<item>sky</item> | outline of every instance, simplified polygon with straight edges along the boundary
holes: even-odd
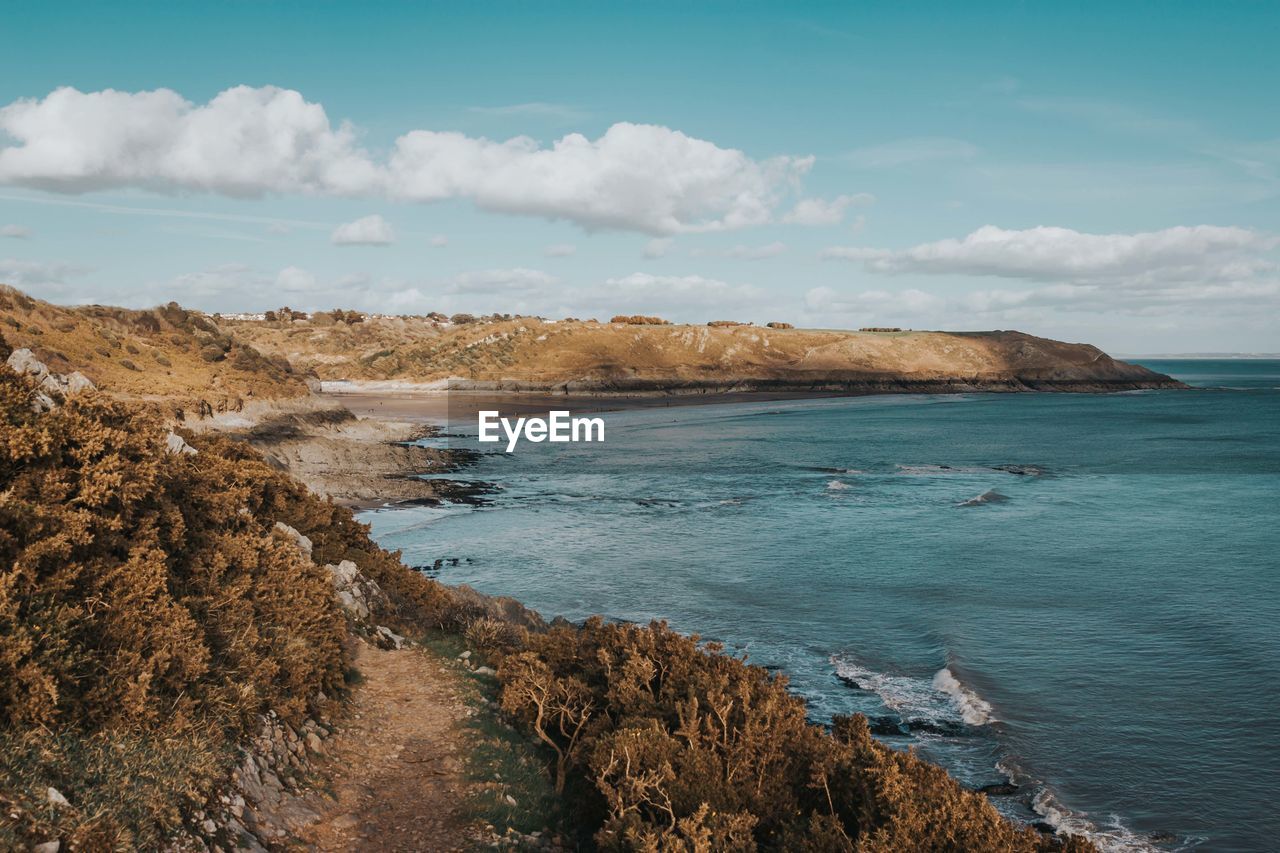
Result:
[[[349,307],[379,313],[492,312],[588,317],[643,313],[689,322],[725,319],[836,328],[1014,329],[1123,352],[1280,352],[1280,4],[1263,2],[985,3],[192,3],[58,3],[7,8],[0,64],[0,280],[52,302],[148,306],[172,300],[212,312]]]

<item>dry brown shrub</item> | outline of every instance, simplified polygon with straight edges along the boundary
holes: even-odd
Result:
[[[611,318],[610,322],[613,323],[635,325],[670,325],[670,321],[657,316],[641,315],[617,315]]]
[[[344,689],[346,626],[323,563],[352,558],[390,593],[400,616],[412,620],[440,610],[448,594],[375,546],[349,512],[318,500],[243,445],[220,438],[185,437],[199,452],[193,455],[165,453],[166,427],[152,414],[92,393],[72,396],[48,414],[30,408],[31,383],[0,367],[0,801],[0,848],[21,847],[57,836],[88,849],[158,847],[182,815],[194,811],[229,769],[235,746],[256,730],[258,715],[271,708],[291,722],[319,708],[322,694],[337,695]],[[313,538],[319,565],[270,532],[282,520]],[[43,799],[50,784],[67,796],[73,808],[53,810]]]
[[[597,618],[577,627],[560,627],[530,639],[528,651],[506,657],[500,669],[503,708],[553,753],[557,781],[600,849],[662,851],[745,850],[949,850],[1028,851],[1054,849],[1059,843],[1004,820],[982,795],[965,790],[942,770],[873,740],[863,717],[837,718],[830,733],[808,722],[804,702],[787,691],[787,681],[656,623],[646,626],[608,624]]]

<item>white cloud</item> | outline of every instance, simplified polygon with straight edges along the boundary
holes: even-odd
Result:
[[[448,237],[444,235],[438,234],[430,238],[428,245],[433,248],[442,248],[447,246],[449,242]]]
[[[31,233],[30,229],[24,226],[13,224],[0,225],[0,237],[8,238],[23,239],[30,237]]]
[[[968,141],[944,137],[916,137],[855,149],[842,158],[859,168],[868,169],[883,169],[926,162],[971,159],[979,153],[978,148]]]
[[[588,229],[623,229],[659,235],[723,230],[767,223],[812,164],[814,158],[782,156],[759,160],[663,126],[617,123],[596,140],[570,133],[546,147],[525,136],[501,142],[452,132],[412,130],[399,137],[384,160],[362,148],[356,128],[345,122],[333,127],[322,105],[305,101],[299,92],[273,87],[238,86],[221,92],[206,104],[195,104],[168,89],[132,93],[113,90],[85,93],[64,86],[40,100],[22,98],[0,109],[0,130],[16,143],[0,148],[0,182],[73,193],[128,186],[164,192],[203,191],[235,196],[292,193],[382,197],[422,202],[467,198],[484,210],[568,220]]]
[[[331,242],[336,245],[350,245],[383,246],[391,245],[395,240],[394,232],[390,224],[382,216],[374,214],[338,226],[331,234]]]
[[[642,253],[643,257],[647,259],[655,259],[663,257],[668,253],[673,243],[672,238],[656,238],[647,242]]]
[[[21,288],[25,287],[40,286],[63,285],[68,279],[87,273],[88,269],[79,265],[58,261],[46,262],[8,258],[0,260],[0,282]]]
[[[567,257],[576,254],[576,246],[572,244],[554,244],[546,247],[543,254],[547,257]]]
[[[275,282],[276,288],[282,291],[293,293],[308,293],[316,290],[317,282],[315,276],[307,270],[294,266],[290,266],[281,270],[276,277]]]
[[[1276,238],[1243,228],[1211,226],[1179,227],[1137,234],[1087,234],[1063,228],[1040,228],[1012,231],[986,226],[961,239],[944,240],[901,250],[853,248],[828,249],[823,256],[861,262],[868,272],[884,274],[978,276],[1022,281],[1024,285],[933,294],[920,290],[843,292],[817,287],[805,299],[812,316],[845,316],[852,322],[958,328],[1029,328],[1041,334],[1097,339],[1097,329],[1106,329],[1129,350],[1160,321],[1162,333],[1186,339],[1180,330],[1217,328],[1220,335],[1233,323],[1259,336],[1280,310],[1280,266],[1269,255],[1280,243]],[[1143,318],[1143,324],[1133,325],[1133,317]]]
[[[666,276],[637,272],[626,276],[607,279],[605,283],[610,289],[599,296],[599,302],[611,306],[648,307],[652,310],[668,310],[673,308],[708,307],[727,309],[739,307],[746,303],[758,302],[764,294],[759,288],[751,285],[739,285],[698,275]]]
[[[1100,282],[1111,281],[1207,281],[1251,275],[1275,267],[1260,254],[1277,246],[1277,239],[1245,228],[1203,225],[1132,234],[1090,234],[1059,227],[1039,227],[1022,230],[1007,230],[987,225],[960,239],[947,239],[902,250],[834,247],[823,251],[822,257],[862,262],[869,271],[883,273],[911,273],[992,276],[1040,281]]]
[[[557,283],[558,279],[551,275],[541,271],[527,268],[513,268],[511,269],[495,269],[467,272],[454,277],[449,286],[449,292],[457,294],[506,294],[520,292],[541,292]]]
[[[872,204],[875,200],[874,196],[865,193],[850,195],[842,195],[830,200],[815,198],[807,198],[799,200],[792,209],[781,218],[783,222],[805,226],[823,226],[836,225],[843,221],[846,209],[850,206]]]

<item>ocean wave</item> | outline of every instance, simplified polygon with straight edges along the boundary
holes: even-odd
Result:
[[[975,497],[965,500],[956,506],[963,508],[981,506],[986,504],[1007,502],[1010,499],[1005,495],[993,489],[985,492]]]
[[[970,727],[982,727],[997,721],[993,708],[972,689],[962,684],[949,667],[944,667],[929,678],[879,672],[842,658],[832,657],[837,676],[849,686],[875,693],[887,708],[899,715],[909,730],[917,722],[932,723],[930,727],[915,726],[916,729],[943,731],[955,730],[951,723],[961,723]]]
[[[1089,840],[1105,853],[1152,853],[1166,849],[1158,846],[1149,839],[1138,834],[1123,825],[1118,816],[1110,815],[1104,824],[1095,823],[1084,814],[1070,809],[1062,804],[1048,787],[1042,787],[1032,798],[1031,807],[1050,826],[1059,834],[1077,835]]]
[[[839,480],[831,480],[826,485],[827,490],[843,490],[851,488],[847,483]]]
[[[962,718],[968,724],[974,726],[986,725],[994,720],[991,705],[980,697],[977,693],[963,685],[949,668],[945,667],[934,674],[932,682],[933,688],[949,695],[959,710]]]

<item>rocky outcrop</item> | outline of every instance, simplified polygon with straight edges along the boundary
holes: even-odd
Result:
[[[349,615],[358,622],[367,623],[376,613],[389,607],[389,601],[385,593],[377,583],[360,572],[356,564],[349,560],[344,560],[336,565],[329,564],[324,567],[330,572],[336,595],[340,604]]]
[[[187,822],[187,837],[174,840],[169,849],[174,851],[195,849],[209,851],[265,851],[291,845],[287,841],[318,820],[319,816],[303,795],[309,792],[313,760],[324,753],[335,728],[317,719],[307,719],[295,728],[271,711],[261,717],[258,735],[241,752],[226,789],[204,808],[189,815]]]
[[[32,407],[37,411],[48,411],[55,407],[59,401],[68,396],[95,389],[93,382],[77,371],[66,375],[54,373],[27,348],[20,348],[12,351],[8,356],[5,363],[8,367],[21,375],[33,377],[37,384],[37,389],[32,396]]]
[[[276,521],[272,533],[282,538],[294,545],[305,560],[312,561],[313,544],[310,539],[292,527],[280,521]]]

